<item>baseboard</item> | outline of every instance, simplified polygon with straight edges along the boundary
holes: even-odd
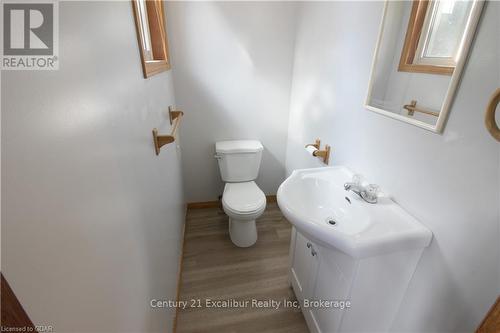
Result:
[[[182,284],[183,259],[184,258],[185,238],[185,234],[187,219],[187,211],[188,207],[187,207],[185,216],[184,221],[182,233],[182,240],[180,257],[178,271],[176,296],[177,304],[179,300],[180,302],[180,295]],[[177,306],[175,309],[175,314],[173,323],[172,332],[175,333],[177,332],[177,328],[179,309]]]
[[[187,205],[187,209],[197,209],[214,208],[221,207],[221,202],[219,201],[210,201],[206,202],[198,202],[188,203]]]
[[[187,206],[188,209],[197,209],[216,208],[221,207],[221,203],[218,199],[217,201],[197,202],[188,203]],[[277,201],[276,195],[267,195],[266,197],[267,203],[276,203]]]
[[[277,198],[276,195],[268,195],[266,196],[267,202],[268,203],[275,203],[277,202]]]

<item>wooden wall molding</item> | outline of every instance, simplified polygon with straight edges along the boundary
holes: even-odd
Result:
[[[16,296],[1,272],[0,274],[1,282],[1,331],[15,331],[16,328],[21,329],[26,329],[25,331],[37,332],[31,320],[18,300]]]
[[[500,295],[483,320],[479,327],[476,331],[476,333],[496,333],[500,332]]]

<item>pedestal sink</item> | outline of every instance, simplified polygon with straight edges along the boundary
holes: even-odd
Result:
[[[352,179],[353,173],[344,167],[329,167],[310,169],[296,170],[280,187],[277,194],[277,198],[279,206],[286,218],[300,231],[315,241],[329,247],[335,248],[353,257],[358,258],[408,249],[422,248],[428,246],[433,235],[429,230],[390,199],[382,195],[376,204],[367,203],[356,194],[344,190],[344,184]]]
[[[431,243],[432,232],[387,196],[380,195],[376,204],[366,202],[356,194],[345,190],[344,184],[351,181],[353,173],[344,166],[296,170],[281,185],[277,194],[278,205],[285,216],[294,226],[291,238],[289,279],[297,297],[302,303],[302,310],[311,331],[329,333],[337,332],[388,331],[424,249]],[[310,306],[311,301],[326,300],[348,301],[351,306],[339,309]]]

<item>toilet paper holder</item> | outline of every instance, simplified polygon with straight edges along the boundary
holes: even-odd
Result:
[[[317,150],[312,151],[312,155],[316,157],[320,157],[322,159],[324,163],[328,165],[330,156],[331,148],[329,145],[325,145],[325,147],[322,151],[320,148],[321,143],[320,139],[316,139],[314,144],[307,144],[304,148],[313,147]]]
[[[331,148],[329,145],[325,145],[325,146],[324,150],[317,150],[313,152],[313,156],[317,157],[321,157],[324,163],[328,165],[329,164],[329,160]]]
[[[320,139],[316,139],[315,141],[316,142],[312,144],[308,144],[304,147],[306,148],[311,146],[314,147],[319,150],[320,148],[320,143],[321,143]]]

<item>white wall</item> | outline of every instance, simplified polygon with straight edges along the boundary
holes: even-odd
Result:
[[[220,140],[243,139],[259,139],[265,147],[258,184],[267,194],[274,194],[285,175],[285,158],[294,39],[295,5],[291,3],[264,2],[169,2],[167,8],[167,14],[177,105],[187,112],[183,122],[183,162],[187,201],[194,202],[216,200],[224,188],[214,156],[214,143]]]
[[[370,67],[383,6],[382,2],[332,2],[328,3],[304,3],[300,9],[296,45],[286,166],[289,173],[292,169],[321,165],[316,160],[304,153],[303,145],[317,137],[332,145],[332,165],[344,165],[364,175],[394,196],[395,200],[434,232],[434,240],[425,253],[416,271],[393,327],[393,332],[470,332],[474,330],[496,297],[500,280],[498,244],[499,230],[499,181],[500,151],[498,143],[490,137],[483,125],[484,109],[491,94],[500,84],[500,2],[488,2],[475,42],[444,133],[440,135],[367,111],[363,107],[369,76]]]
[[[142,75],[131,2],[60,2],[60,71],[2,72],[2,271],[35,324],[54,325],[56,332],[170,332],[173,311],[149,309],[150,298],[175,298],[181,229],[184,219],[184,209],[179,151],[172,145],[163,148],[160,156],[156,157],[152,146],[151,129],[157,127],[169,132],[166,108],[174,102],[172,73],[164,73],[145,80]]]

